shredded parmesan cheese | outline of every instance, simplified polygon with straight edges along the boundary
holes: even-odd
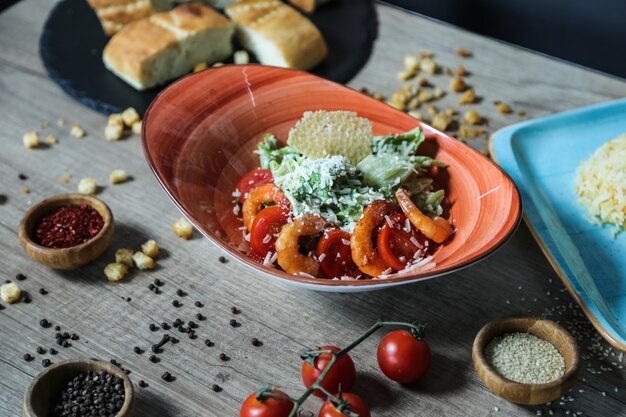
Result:
[[[615,233],[626,228],[626,133],[614,139],[608,141],[598,148],[590,158],[579,165],[578,170],[578,175],[575,182],[576,191],[579,196],[579,204],[587,208],[591,217],[591,221],[595,223],[615,225]]]

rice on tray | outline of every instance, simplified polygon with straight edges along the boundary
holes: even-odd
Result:
[[[614,224],[616,233],[626,228],[626,133],[614,139],[608,141],[596,150],[590,158],[580,163],[575,183],[576,191],[579,196],[579,204],[587,208],[591,217],[592,222],[602,224]]]

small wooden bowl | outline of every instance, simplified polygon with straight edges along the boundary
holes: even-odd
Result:
[[[506,318],[488,323],[478,333],[473,343],[472,356],[475,369],[483,382],[490,390],[507,400],[518,404],[531,405],[543,404],[555,400],[568,392],[576,380],[579,367],[579,351],[575,340],[567,330],[553,321],[541,319],[536,317],[524,317],[520,316]],[[514,382],[503,377],[494,369],[484,355],[485,347],[496,337],[508,333],[516,332],[529,333],[551,343],[563,357],[565,362],[565,371],[562,377],[550,382],[541,384],[527,384]]]
[[[115,417],[129,417],[133,415],[134,397],[134,390],[131,382],[127,375],[118,367],[108,362],[87,358],[80,358],[67,360],[51,365],[42,372],[32,381],[25,394],[22,413],[22,417],[48,417],[53,415],[54,402],[66,383],[81,373],[91,371],[97,372],[105,371],[123,380],[125,395],[125,402]]]
[[[95,260],[106,250],[110,243],[114,232],[114,220],[110,208],[102,201],[95,197],[79,194],[65,194],[52,197],[42,201],[27,211],[19,225],[18,236],[21,244],[26,253],[34,260],[49,267],[57,269],[71,269],[79,267]],[[81,244],[66,248],[49,248],[39,245],[33,241],[32,237],[35,226],[40,219],[52,210],[62,206],[87,204],[94,208],[103,218],[104,224],[101,230],[91,239]]]

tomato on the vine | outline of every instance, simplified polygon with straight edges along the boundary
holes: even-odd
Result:
[[[264,399],[257,398],[257,391],[248,396],[244,402],[240,411],[240,417],[288,417],[294,407],[294,403],[290,400],[286,398],[278,398],[270,396]],[[282,395],[286,397],[285,393],[279,390],[271,390],[267,392]]]
[[[320,410],[318,417],[344,417],[348,415],[341,411],[345,410],[356,414],[360,417],[372,417],[368,406],[363,399],[361,399],[358,395],[351,393],[342,393],[340,400],[342,400],[346,403],[344,405],[335,403],[329,399],[326,400]],[[348,405],[345,409],[342,406]]]
[[[254,254],[262,258],[266,256],[268,252],[275,251],[275,243],[282,228],[288,221],[290,211],[279,205],[274,205],[262,209],[255,217],[252,224],[250,232],[250,245]]]
[[[405,330],[397,330],[389,333],[382,339],[378,347],[377,354],[377,358],[380,369],[388,378],[400,383],[409,383],[417,380],[424,376],[430,367],[431,361],[431,351],[427,343],[419,339],[410,332]]]
[[[428,239],[420,232],[413,227],[408,223],[410,228],[406,230],[407,219],[405,215],[400,213],[389,216],[389,222],[384,222],[378,233],[376,241],[378,253],[386,265],[395,270],[401,270],[405,268],[407,263],[411,261],[418,250],[426,248],[425,243]]]
[[[320,267],[326,278],[332,278],[344,276],[357,276],[360,272],[353,260],[350,247],[350,234],[340,229],[333,229],[325,232],[318,242],[317,249],[317,256],[320,261]]]
[[[331,393],[335,394],[339,392],[339,386],[343,390],[349,391],[354,383],[356,376],[356,371],[354,363],[349,355],[345,354],[336,361],[326,375],[321,385],[326,390]],[[304,385],[308,388],[315,382],[334,356],[329,353],[322,353],[314,359],[314,366],[312,366],[306,361],[303,362],[301,374]],[[341,349],[335,346],[322,346],[318,350],[329,350],[338,353]],[[312,395],[325,399],[326,395],[320,390],[315,390]]]
[[[240,192],[239,200],[242,204],[245,200],[250,190],[264,184],[268,183],[273,182],[273,176],[270,170],[266,169],[255,169],[245,174],[238,182],[236,186],[236,190]]]

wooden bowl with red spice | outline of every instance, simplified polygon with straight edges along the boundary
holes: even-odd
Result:
[[[79,194],[63,194],[46,199],[29,209],[19,224],[18,235],[21,244],[26,253],[34,260],[51,268],[60,269],[73,269],[91,262],[97,258],[106,250],[110,243],[114,232],[114,220],[110,209],[104,202],[95,197]]]

